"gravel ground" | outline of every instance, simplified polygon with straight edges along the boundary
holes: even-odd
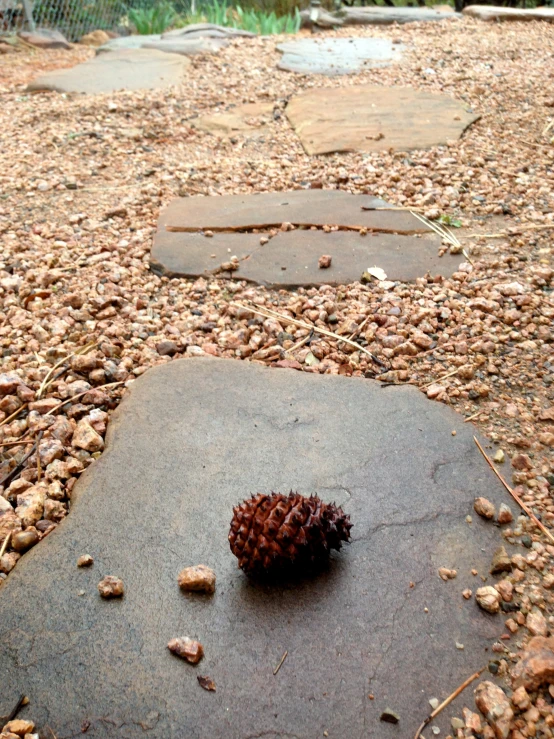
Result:
[[[152,366],[180,357],[207,354],[296,367],[300,371],[362,375],[394,383],[409,382],[470,418],[492,442],[489,451],[523,500],[548,525],[554,518],[554,347],[553,343],[554,129],[545,130],[554,117],[554,26],[540,23],[487,24],[467,19],[379,29],[372,34],[400,41],[407,47],[400,64],[347,77],[310,77],[277,71],[276,39],[238,40],[215,56],[194,57],[190,75],[178,90],[87,97],[24,93],[25,85],[36,73],[73,65],[93,55],[90,49],[4,53],[0,73],[2,143],[0,177],[0,342],[2,362],[0,381],[0,480],[4,480],[0,508],[0,543],[11,536],[0,562],[0,578],[5,578],[24,551],[45,536],[70,510],[71,491],[80,472],[101,454],[107,420],[129,383]],[[286,292],[264,290],[237,280],[177,280],[158,277],[149,271],[149,250],[159,211],[172,197],[305,188],[312,186],[372,194],[436,217],[443,213],[462,219],[461,240],[470,257],[448,281],[431,275],[412,284],[380,282]],[[429,151],[306,157],[283,112],[290,95],[310,87],[362,84],[406,84],[422,90],[442,91],[466,102],[483,116],[460,140]],[[506,674],[534,628],[535,611],[544,615],[546,635],[554,625],[551,585],[554,549],[527,518],[516,520],[503,536],[525,545],[511,575],[519,609],[506,627],[514,642],[498,642],[497,672]],[[245,102],[274,102],[266,138],[250,142],[241,136],[223,142],[193,128],[194,117]],[[511,737],[553,737],[552,695],[534,691],[526,708],[516,707]],[[355,339],[387,365],[387,372],[364,353],[333,338],[318,335],[299,347],[309,330],[255,314],[234,304],[247,301]],[[348,29],[328,35],[372,35],[371,30]]]

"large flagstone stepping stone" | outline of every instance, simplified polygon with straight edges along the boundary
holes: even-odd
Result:
[[[378,38],[335,38],[313,39],[304,38],[299,40],[282,43],[277,46],[278,51],[282,52],[283,56],[278,65],[279,69],[307,74],[312,73],[331,75],[345,74],[358,71],[366,68],[386,66],[394,59],[400,57],[400,50],[398,45],[394,45],[390,39]]]
[[[180,83],[185,72],[191,61],[183,56],[150,49],[122,49],[100,54],[92,59],[68,69],[57,70],[40,76],[27,86],[28,91],[50,90],[65,93],[82,93],[91,94],[111,92],[121,90],[163,89]]]
[[[12,708],[22,692],[31,699],[26,714],[59,737],[82,736],[106,739],[147,735],[167,739],[260,736],[305,739],[324,736],[411,737],[429,712],[429,697],[443,699],[490,658],[484,650],[503,631],[503,618],[482,613],[474,601],[464,601],[461,590],[478,586],[472,567],[486,576],[499,538],[498,529],[476,516],[467,524],[475,496],[485,495],[498,505],[507,497],[475,447],[472,428],[448,407],[430,401],[414,387],[384,388],[372,381],[270,369],[233,360],[189,359],[154,368],[135,382],[109,424],[106,452],[84,475],[73,490],[71,514],[43,543],[26,554],[0,591],[0,669],[2,713]],[[352,540],[319,575],[273,584],[250,580],[238,569],[227,540],[233,506],[254,492],[294,489],[343,505],[353,523]],[[176,578],[182,567],[202,563],[215,569],[218,584],[214,597],[179,592]],[[168,640],[185,635],[201,640],[205,657],[196,668],[169,654]],[[103,601],[96,585],[108,573],[122,577],[126,588],[122,600]],[[434,721],[447,735],[449,715],[458,715],[467,694]],[[378,721],[387,707],[401,715],[399,727]],[[202,691],[196,676],[209,676],[217,686],[215,694]],[[444,583],[436,572],[442,566],[459,571],[456,579]],[[92,568],[78,569],[75,561],[86,552],[95,558]],[[276,675],[275,669],[286,651],[286,658]]]
[[[554,8],[540,7],[542,8],[519,8],[501,7],[482,5],[472,5],[464,8],[462,12],[466,15],[477,18],[484,21],[524,21],[543,20],[549,22],[554,22]]]
[[[398,87],[353,86],[336,88],[317,88],[293,97],[286,108],[286,114],[299,137],[307,154],[313,155],[344,151],[379,151],[391,148],[402,151],[430,148],[460,137],[467,127],[481,117],[468,110],[465,105],[446,95]]]
[[[267,286],[287,288],[326,284],[349,284],[359,280],[368,268],[379,265],[390,280],[411,281],[428,273],[450,275],[459,267],[461,257],[449,254],[438,257],[442,239],[407,211],[401,210],[377,198],[334,190],[299,190],[286,192],[174,199],[161,213],[151,252],[150,266],[157,274],[174,277],[196,277],[216,274],[224,278],[238,278]],[[240,232],[252,229],[268,229],[286,222],[299,226],[295,231],[280,231],[264,245],[260,242],[264,234]],[[233,272],[222,271],[221,266],[233,256],[239,259],[239,269]],[[332,256],[331,268],[319,269],[319,258],[325,254]],[[328,233],[306,227],[337,225],[342,229]],[[359,228],[367,229],[369,233],[360,236]],[[204,231],[214,234],[206,237]]]
[[[272,116],[274,108],[273,103],[250,103],[231,107],[226,112],[217,113],[200,116],[190,122],[193,127],[213,134],[222,138],[232,137],[239,134],[251,139],[258,139],[267,136],[270,131],[269,122],[273,120]]]
[[[382,200],[366,195],[352,195],[344,190],[301,190],[207,197],[199,196],[172,200],[164,214],[164,223],[168,231],[229,230],[242,230],[278,226],[287,222],[297,226],[314,226],[335,225],[347,228],[365,228],[378,231],[417,233],[431,231],[407,211],[399,210]]]

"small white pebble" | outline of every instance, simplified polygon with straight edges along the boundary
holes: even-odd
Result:
[[[467,515],[465,520],[466,520],[467,523],[470,524],[472,523],[472,517],[471,515]]]
[[[440,728],[436,726],[433,726],[431,729],[434,735],[436,735],[440,734]]]
[[[456,647],[458,650],[462,650],[464,649],[464,645],[458,642],[456,642]]]
[[[439,700],[437,698],[433,697],[434,698],[429,699],[429,703],[431,706],[434,711],[438,706],[439,704]]]

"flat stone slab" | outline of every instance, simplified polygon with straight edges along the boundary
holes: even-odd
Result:
[[[249,103],[229,108],[226,112],[200,116],[190,122],[193,127],[213,134],[222,138],[228,138],[239,134],[251,139],[258,139],[267,136],[270,131],[269,124],[272,119],[274,107],[273,103]]]
[[[324,189],[229,195],[208,197],[199,196],[175,199],[170,202],[163,215],[163,223],[168,231],[196,231],[207,229],[214,231],[243,230],[255,228],[270,228],[288,222],[297,226],[315,226],[334,225],[346,228],[365,228],[376,231],[410,233],[431,232],[429,228],[407,211],[399,210],[382,200],[366,195],[353,195],[345,191]]]
[[[481,117],[467,110],[465,105],[445,95],[397,87],[354,86],[335,88],[317,88],[293,97],[286,108],[286,115],[298,135],[307,154],[313,155],[344,151],[379,151],[391,148],[402,151],[430,148],[460,137],[467,127]]]
[[[334,38],[312,39],[305,38],[299,40],[282,43],[277,46],[277,50],[284,54],[278,65],[279,69],[307,74],[312,73],[328,75],[328,76],[352,73],[367,68],[387,66],[392,60],[400,57],[400,47],[389,39],[379,38]]]
[[[72,495],[72,513],[45,541],[25,555],[0,591],[0,712],[8,712],[23,692],[31,702],[22,712],[60,737],[77,737],[87,725],[87,738],[130,738],[145,735],[166,739],[265,736],[278,739],[329,737],[411,737],[429,712],[429,697],[444,698],[490,658],[484,649],[502,630],[503,617],[487,615],[460,594],[465,587],[476,588],[472,567],[487,575],[499,530],[475,516],[471,526],[464,521],[477,495],[485,495],[498,505],[507,497],[476,449],[471,426],[446,406],[431,402],[414,387],[387,388],[369,380],[305,374],[230,360],[189,359],[154,368],[134,383],[109,425],[106,451],[78,482]],[[353,521],[352,540],[319,576],[274,584],[251,581],[238,569],[227,540],[233,506],[254,492],[294,489],[342,504]],[[218,585],[214,597],[179,592],[176,576],[184,566],[202,563],[215,569]],[[166,646],[171,638],[186,635],[201,640],[206,657],[195,668],[171,655]],[[95,586],[108,573],[123,578],[126,593],[119,601],[102,601]],[[458,715],[467,694],[434,721],[447,735],[449,715]],[[388,707],[400,714],[400,726],[381,723],[378,716]],[[440,566],[458,569],[458,579],[444,583],[436,573]],[[208,694],[198,685],[197,675],[213,678],[218,692]],[[78,569],[75,560],[85,552],[95,557],[92,568]],[[286,650],[287,656],[278,673],[272,674]]]
[[[48,90],[66,93],[80,93],[91,94],[104,93],[122,90],[163,89],[180,83],[185,72],[190,64],[190,60],[182,56],[149,49],[122,49],[103,53],[90,60],[68,69],[64,69],[42,75],[28,85],[27,91],[39,91]]]
[[[547,7],[527,9],[489,6],[485,5],[472,5],[464,8],[462,12],[466,15],[477,18],[484,21],[526,21],[541,20],[549,22],[554,22],[554,8],[545,8]]]
[[[203,53],[216,53],[230,42],[224,38],[175,36],[167,38],[159,35],[140,35],[116,38],[97,48],[97,54],[125,49],[154,49],[159,51],[173,54],[192,55]]]
[[[175,233],[160,229],[154,238],[150,263],[151,269],[158,274],[173,277],[206,277],[216,274],[220,277],[244,280],[269,287],[290,288],[309,286],[350,284],[358,280],[369,267],[378,266],[384,270],[389,280],[409,282],[428,273],[449,276],[457,269],[463,257],[448,254],[442,257],[437,256],[442,239],[433,233],[419,236],[383,233],[373,233],[361,236],[356,231],[342,231],[327,233],[322,231],[302,230],[280,233],[264,245],[260,245],[260,234],[219,232],[210,239],[199,233]],[[231,272],[221,272],[220,265],[229,261],[230,256],[237,256],[240,261],[239,270]],[[324,254],[332,256],[331,268],[319,269],[318,260]]]

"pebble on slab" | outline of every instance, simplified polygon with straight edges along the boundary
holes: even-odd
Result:
[[[167,646],[172,653],[184,659],[192,664],[197,664],[202,659],[204,652],[202,644],[188,637],[178,637],[170,640]]]
[[[479,497],[475,499],[474,506],[475,512],[482,517],[489,520],[494,518],[496,510],[494,504],[487,499],[483,497]]]
[[[318,265],[320,269],[325,269],[330,267],[332,262],[332,257],[329,255],[323,255],[319,258],[318,263]]]
[[[124,585],[122,580],[114,576],[108,575],[101,580],[97,585],[100,595],[104,598],[113,598],[122,596],[124,592]]]
[[[77,561],[77,566],[81,568],[84,567],[88,567],[92,565],[94,561],[92,556],[88,554],[84,554],[79,557]]]
[[[178,576],[178,583],[180,588],[185,591],[193,591],[209,593],[214,593],[216,582],[216,576],[214,571],[205,565],[201,564],[200,565],[188,567],[182,570]]]
[[[38,532],[34,527],[29,527],[24,531],[18,532],[11,537],[11,547],[18,553],[23,553],[35,545],[40,539]]]
[[[490,613],[497,613],[500,608],[500,601],[501,597],[499,592],[493,586],[484,586],[484,587],[477,589],[475,596],[478,604],[482,609]]]
[[[380,715],[380,720],[384,722],[395,724],[399,723],[401,717],[397,713],[388,708]]]

